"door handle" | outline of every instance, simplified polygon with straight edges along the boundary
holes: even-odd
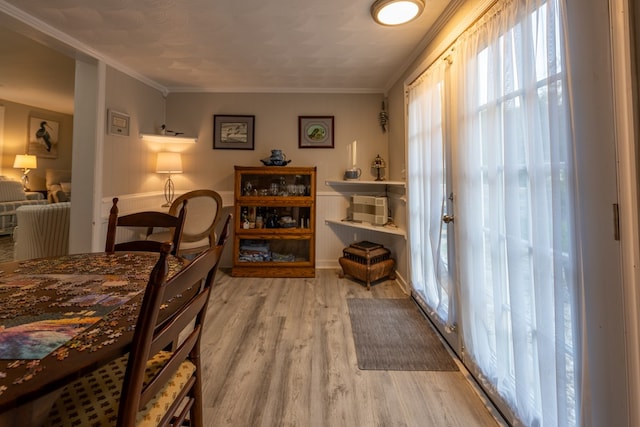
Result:
[[[452,215],[445,214],[442,218],[443,222],[445,222],[447,224],[454,222],[454,216]]]

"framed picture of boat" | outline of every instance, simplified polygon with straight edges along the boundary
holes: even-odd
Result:
[[[255,116],[251,115],[214,115],[213,136],[213,149],[220,149],[254,150],[254,140]]]

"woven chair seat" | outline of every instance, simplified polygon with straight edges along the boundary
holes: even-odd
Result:
[[[125,355],[96,370],[80,379],[66,386],[50,412],[46,426],[66,427],[71,426],[115,426],[118,414],[118,406],[129,355]],[[147,405],[137,415],[136,426],[157,426],[169,407],[183,387],[196,370],[195,365],[189,361],[184,361],[172,377]],[[149,360],[145,374],[145,384],[157,373],[171,356],[171,352],[161,351]]]

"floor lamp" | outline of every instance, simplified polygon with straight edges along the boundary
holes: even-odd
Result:
[[[166,202],[162,207],[170,207],[173,201],[174,195],[175,194],[173,181],[171,177],[172,174],[182,173],[182,162],[180,153],[168,152],[159,152],[157,158],[156,172],[166,174],[168,175],[164,188],[164,195]]]

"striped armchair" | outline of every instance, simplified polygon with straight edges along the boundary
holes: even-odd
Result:
[[[16,210],[17,226],[14,231],[14,257],[15,261],[28,259],[69,254],[70,202],[59,203],[37,206],[21,206]]]
[[[16,209],[22,206],[29,205],[44,205],[48,203],[47,200],[44,200],[42,194],[36,192],[32,193],[25,193],[21,182],[10,180],[0,175],[0,235],[11,235],[16,225]]]

